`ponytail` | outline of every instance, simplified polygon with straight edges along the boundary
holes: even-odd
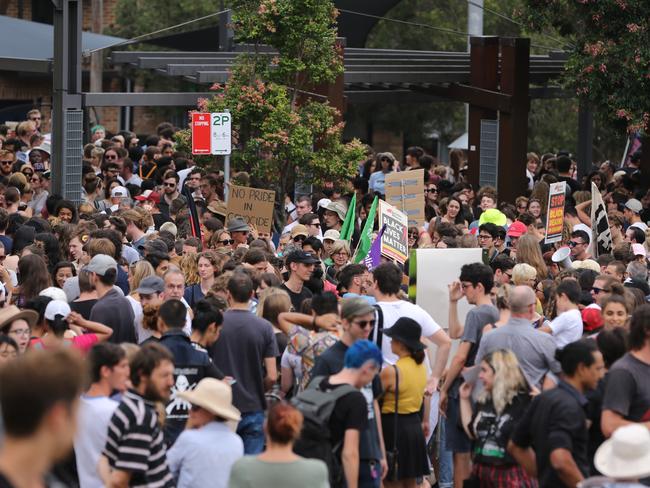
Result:
[[[418,350],[420,351],[415,351],[411,352],[411,356],[418,365],[423,363],[423,362],[425,358],[425,351],[423,350]]]

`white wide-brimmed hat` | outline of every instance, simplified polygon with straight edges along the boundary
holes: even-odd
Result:
[[[194,390],[177,393],[179,397],[218,416],[228,420],[239,421],[241,417],[240,411],[232,405],[232,390],[230,386],[224,382],[213,378],[204,378],[198,384]]]
[[[597,450],[594,459],[595,467],[605,476],[619,480],[631,480],[643,478],[650,476],[650,431],[644,426],[640,424],[631,424],[619,428],[613,434],[610,439],[606,440]]]

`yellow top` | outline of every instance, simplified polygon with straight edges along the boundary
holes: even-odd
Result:
[[[399,371],[399,407],[398,414],[409,414],[419,412],[421,408],[423,400],[423,396],[427,381],[426,374],[426,368],[424,363],[418,365],[412,357],[408,356],[399,359],[396,364]],[[383,414],[395,412],[395,398],[394,391],[386,391],[381,411]]]

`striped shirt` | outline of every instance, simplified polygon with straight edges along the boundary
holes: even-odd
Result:
[[[121,402],[115,411],[109,424],[107,441],[104,450],[104,455],[108,458],[112,468],[131,473],[130,487],[165,488],[175,487],[173,478],[169,470],[166,458],[166,450],[156,411],[153,404],[131,390],[124,394]]]

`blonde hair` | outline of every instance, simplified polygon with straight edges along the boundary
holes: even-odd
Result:
[[[198,260],[196,255],[187,253],[181,258],[179,266],[182,272],[185,277],[186,282],[186,286],[189,286],[200,283],[200,278],[198,272]]]
[[[350,257],[351,255],[351,251],[350,246],[348,242],[344,240],[336,240],[332,246],[330,253],[330,257],[342,251],[346,252]]]
[[[510,310],[510,297],[512,293],[513,287],[507,284],[505,284],[497,288],[495,298],[495,302],[496,307],[500,310]]]
[[[277,327],[279,314],[283,312],[289,312],[292,304],[289,296],[287,292],[277,287],[271,287],[264,290],[261,294],[257,309],[257,314],[258,316],[267,320],[272,324]]]
[[[511,350],[494,350],[482,359],[494,372],[494,383],[491,391],[484,390],[479,397],[479,402],[492,401],[497,415],[500,415],[519,393],[528,391],[528,384],[524,376],[521,371],[517,358]]]
[[[535,268],[538,279],[546,279],[548,276],[548,269],[545,263],[537,238],[530,234],[523,234],[517,242],[517,261],[521,263],[525,263]]]
[[[532,279],[536,279],[537,275],[535,268],[525,263],[519,263],[514,266],[512,276],[513,281],[516,286],[527,285],[525,281]]]
[[[141,260],[131,267],[130,287],[133,293],[139,287],[142,280],[147,277],[151,276],[155,276],[155,271],[151,263],[145,260]]]

